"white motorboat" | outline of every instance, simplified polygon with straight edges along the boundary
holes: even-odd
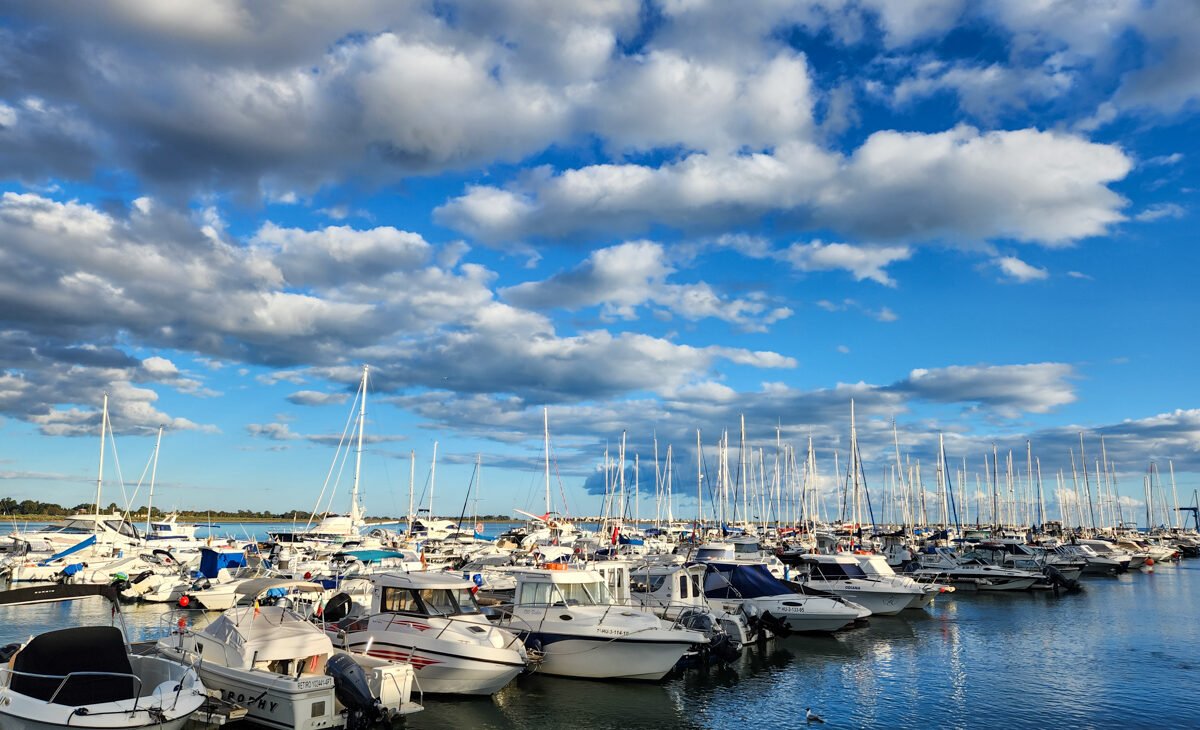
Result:
[[[324,627],[337,646],[375,657],[411,663],[423,692],[445,694],[492,695],[527,668],[527,654],[520,638],[505,629],[493,626],[481,611],[472,592],[474,584],[450,573],[377,574],[369,612],[361,612],[346,593],[337,594],[324,608],[322,618]]]
[[[261,605],[258,598],[294,591],[312,593],[323,592],[322,586],[302,581],[261,579],[242,583],[237,591],[246,601],[222,613],[215,621],[196,631],[185,626],[156,643],[157,653],[187,665],[195,664],[206,687],[219,692],[223,698],[247,707],[249,718],[259,724],[284,730],[323,730],[327,728],[361,727],[392,715],[418,712],[422,707],[410,699],[415,682],[412,666],[335,649],[325,632],[288,606],[286,594],[273,605]]]
[[[867,608],[874,614],[886,616],[898,614],[913,603],[925,597],[925,590],[915,585],[881,581],[870,578],[860,565],[854,554],[807,554],[799,556],[798,566],[809,571],[804,583],[813,588],[843,597]]]
[[[539,673],[584,678],[658,680],[665,676],[689,650],[708,641],[705,635],[664,621],[650,613],[612,603],[604,577],[591,570],[568,569],[565,565],[554,569],[512,568],[516,578],[514,604],[497,618],[498,624],[520,635],[532,656],[541,658]]]
[[[919,554],[920,566],[907,574],[918,580],[947,581],[959,588],[969,590],[992,591],[1026,591],[1043,579],[1042,573],[987,564],[979,557],[963,558],[947,547],[930,547]]]
[[[729,613],[741,610],[776,634],[795,632],[834,632],[870,615],[870,610],[858,604],[833,595],[822,595],[797,592],[771,574],[765,565],[752,562],[709,562],[704,587],[710,606]]]
[[[922,609],[928,607],[938,595],[955,592],[954,586],[941,584],[934,582],[919,582],[908,576],[897,574],[889,563],[886,555],[878,553],[857,553],[853,555],[865,573],[874,580],[892,584],[910,586],[920,589],[921,594],[910,603],[907,608],[912,609]]]
[[[668,620],[679,621],[692,629],[712,622],[720,631],[707,630],[710,640],[709,652],[723,660],[731,660],[741,654],[741,647],[755,639],[746,616],[740,611],[732,613],[714,610],[704,593],[703,584],[707,567],[701,564],[686,564],[640,565],[630,571],[628,582],[631,603]],[[715,646],[723,641],[727,641],[730,647]]]
[[[129,646],[121,629],[114,626],[88,626],[59,629],[41,634],[21,645],[12,645],[0,650],[0,728],[7,730],[46,730],[69,727],[79,728],[180,730],[207,700],[206,691],[195,669],[190,665],[169,661],[161,657],[136,655]],[[101,595],[119,607],[116,590],[106,585],[54,585],[18,589],[3,593],[0,603],[11,605],[71,600]]]

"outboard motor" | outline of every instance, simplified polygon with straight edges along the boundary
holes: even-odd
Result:
[[[347,654],[334,654],[328,660],[326,666],[326,674],[334,678],[335,686],[335,694],[339,702],[348,709],[346,730],[366,730],[376,723],[388,720],[388,712],[371,693],[364,670]]]
[[[1078,580],[1068,579],[1059,569],[1052,565],[1045,566],[1045,573],[1050,583],[1056,590],[1062,588],[1069,592],[1075,592],[1081,590],[1081,586]]]
[[[765,634],[761,629],[766,629],[779,638],[785,638],[791,635],[792,631],[788,627],[785,620],[776,617],[768,611],[757,617],[759,625],[759,641],[765,639]]]

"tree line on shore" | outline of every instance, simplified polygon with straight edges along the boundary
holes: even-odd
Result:
[[[281,512],[273,512],[266,510],[177,510],[165,511],[153,506],[150,519],[161,519],[174,512],[182,522],[204,522],[216,519],[246,521],[266,520],[277,521],[307,521],[311,513],[306,510],[292,510]],[[27,499],[19,501],[10,497],[0,497],[0,516],[11,517],[62,517],[80,514],[94,514],[95,503],[84,503],[69,507],[53,503]],[[481,521],[508,521],[513,519],[506,515],[483,515],[473,519]],[[130,511],[128,516],[146,518],[146,507],[142,506]],[[102,513],[109,514],[123,510],[114,502],[101,509]],[[404,517],[372,516],[368,520],[404,520]]]

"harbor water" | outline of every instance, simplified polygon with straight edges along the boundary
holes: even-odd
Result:
[[[736,665],[681,672],[660,683],[598,682],[526,674],[491,699],[424,698],[425,710],[404,720],[409,728],[717,728],[802,726],[807,706],[824,717],[828,728],[1200,728],[1200,628],[1195,607],[1200,604],[1200,561],[1183,561],[1117,576],[1085,578],[1083,592],[960,593],[938,599],[927,611],[910,610],[897,617],[873,617],[864,625],[829,636],[791,637],[748,648]],[[111,609],[97,598],[78,603],[0,608],[0,645],[53,628],[111,621]],[[163,606],[126,606],[123,614],[133,640],[152,638],[162,625]]]

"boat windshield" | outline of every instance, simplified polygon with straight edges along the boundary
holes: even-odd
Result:
[[[381,611],[391,613],[409,613],[435,616],[440,615],[444,616],[476,614],[481,611],[473,596],[467,588],[457,589],[426,589],[416,590],[394,587],[384,587],[381,599]]]
[[[606,583],[601,582],[558,584],[536,582],[522,583],[517,600],[518,605],[554,605],[577,606],[608,605],[611,601]]]
[[[823,578],[827,580],[839,580],[863,578],[867,577],[865,571],[857,564],[852,564],[837,562],[819,562],[814,564],[812,572],[815,577]]]

